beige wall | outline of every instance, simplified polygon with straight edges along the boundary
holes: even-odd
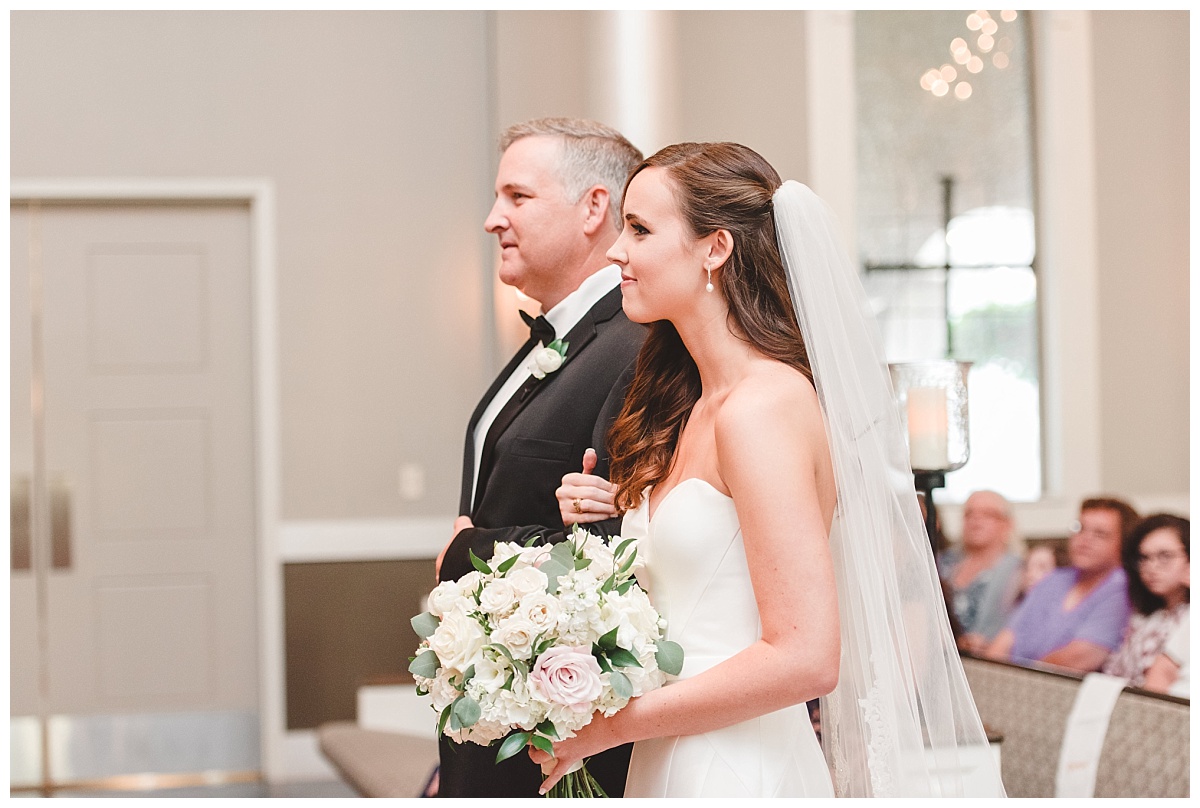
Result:
[[[1189,490],[1189,183],[1190,179],[1189,136],[1189,12],[1144,12],[1093,12],[1098,239],[1097,250],[1100,271],[1102,478],[1105,489],[1134,496]]]
[[[731,140],[745,144],[762,154],[784,178],[809,183],[805,80],[804,12],[792,11],[711,12],[695,11],[678,13],[676,52],[678,56],[680,139],[700,141]]]
[[[488,119],[487,32],[483,13],[13,13],[11,17],[11,174],[16,177],[270,177],[276,185],[283,488],[282,515],[286,518],[335,518],[451,514],[457,507],[463,425],[493,370],[485,365],[491,330],[486,245],[480,225],[489,204],[493,134]],[[399,465],[410,461],[426,469],[426,497],[404,503],[399,496]]]
[[[601,12],[132,12],[14,12],[11,17],[11,172],[14,177],[269,176],[277,188],[284,519],[451,517],[456,507],[463,425],[508,347],[495,335],[513,324],[510,292],[491,283],[495,251],[480,226],[490,202],[496,135],[501,126],[538,114],[603,115],[603,92]],[[1188,36],[1184,12],[1098,12],[1093,14],[1102,327],[1103,475],[1105,487],[1137,494],[1175,494],[1188,488]],[[788,178],[809,176],[803,12],[673,12],[668,22],[676,98],[664,113],[666,139],[737,139],[758,149]],[[400,499],[397,476],[404,462],[426,470],[426,495],[413,502]]]

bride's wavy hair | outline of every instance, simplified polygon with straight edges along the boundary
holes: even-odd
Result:
[[[712,281],[727,300],[729,329],[764,355],[790,365],[812,380],[807,353],[790,296],[774,225],[772,197],[782,180],[768,162],[753,150],[735,143],[682,143],[666,147],[633,168],[625,187],[645,167],[664,168],[680,212],[697,240],[723,228],[733,235],[733,250]],[[646,485],[656,485],[666,478],[680,435],[701,392],[699,371],[673,324],[664,320],[653,323],[637,360],[635,375],[620,413],[607,436],[611,481],[620,486],[615,505],[624,512],[637,507]]]

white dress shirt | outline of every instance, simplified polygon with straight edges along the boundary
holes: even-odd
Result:
[[[620,269],[615,265],[609,265],[586,278],[575,291],[571,293],[544,315],[554,328],[557,339],[563,339],[593,306],[621,282]],[[510,376],[485,409],[476,425],[474,433],[474,468],[471,503],[475,500],[483,445],[490,429],[501,409],[514,396],[530,375],[529,365],[535,352],[541,347],[540,342],[519,362]]]

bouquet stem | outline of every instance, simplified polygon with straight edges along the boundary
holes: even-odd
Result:
[[[544,795],[549,798],[607,798],[608,796],[599,783],[583,765],[579,768],[565,775]]]

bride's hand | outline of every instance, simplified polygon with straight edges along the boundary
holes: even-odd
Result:
[[[590,473],[595,467],[597,459],[594,449],[589,449],[584,453],[582,473],[569,473],[562,478],[562,485],[555,491],[564,525],[569,526],[578,523],[588,523],[602,521],[620,515],[615,506],[616,486],[603,478]]]
[[[545,778],[539,789],[539,793],[544,795],[569,771],[576,762],[618,745],[620,741],[615,736],[614,718],[607,718],[598,713],[594,716],[590,723],[578,731],[573,737],[553,744],[554,756],[532,746],[529,747],[529,755],[532,761],[540,766],[552,761],[554,767],[543,766]]]

